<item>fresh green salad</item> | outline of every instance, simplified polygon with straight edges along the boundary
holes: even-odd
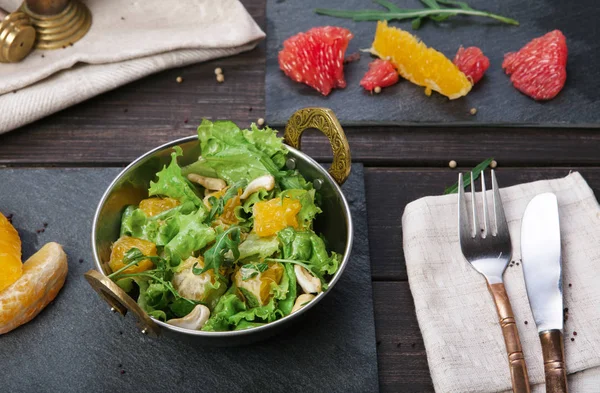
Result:
[[[241,330],[269,323],[296,311],[313,300],[317,294],[327,289],[328,279],[337,271],[342,259],[340,254],[328,251],[326,239],[313,231],[313,221],[320,212],[319,195],[313,187],[298,171],[285,169],[287,150],[274,130],[267,127],[260,129],[253,124],[250,129],[242,130],[231,121],[203,121],[197,130],[202,154],[192,165],[180,167],[177,160],[183,151],[175,146],[169,165],[157,173],[148,190],[148,198],[135,205],[128,206],[123,212],[119,239],[114,242],[109,263],[112,273],[108,276],[138,301],[139,306],[154,318],[182,328],[207,331]]]

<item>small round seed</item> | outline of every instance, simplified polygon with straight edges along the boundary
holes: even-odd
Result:
[[[182,83],[183,82],[183,78],[180,76],[179,75],[176,79],[177,84],[178,83]]]
[[[219,74],[216,76],[216,80],[220,83],[224,82],[224,76],[223,74]]]
[[[264,118],[259,118],[257,121],[257,125],[260,126],[264,125],[265,123],[265,122]]]
[[[216,67],[218,68],[215,68],[214,73],[215,71],[215,75],[219,75],[223,73],[221,68],[220,67]]]
[[[471,108],[469,112],[471,115],[475,115],[477,113],[477,109],[475,108]]]
[[[497,166],[497,161],[493,160],[492,160],[490,164],[491,169],[492,168],[496,168]]]
[[[375,94],[377,94],[381,93],[382,89],[380,88],[382,87],[376,86],[374,89]]]
[[[457,167],[457,162],[455,160],[451,160],[448,165],[449,165],[449,167],[453,169]]]

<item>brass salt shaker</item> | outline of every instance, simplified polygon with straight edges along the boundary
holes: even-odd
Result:
[[[36,31],[32,25],[29,17],[21,11],[17,11],[10,13],[0,8],[0,63],[12,63],[20,61],[30,53],[35,43]]]

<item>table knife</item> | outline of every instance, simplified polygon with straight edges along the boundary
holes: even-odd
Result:
[[[568,389],[567,385],[563,338],[563,310],[561,256],[561,241],[557,197],[552,193],[544,193],[536,196],[531,200],[526,209],[522,220],[521,237],[521,246],[522,264],[527,292],[530,304],[537,327],[542,347],[546,385],[546,393],[567,393]]]

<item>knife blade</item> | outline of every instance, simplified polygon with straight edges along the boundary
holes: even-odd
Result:
[[[551,193],[544,193],[536,196],[531,200],[526,208],[522,221],[521,234],[521,250],[522,264],[527,293],[542,345],[546,383],[546,391],[554,393],[567,393],[567,388],[563,338],[562,334],[563,326],[563,309],[560,224],[557,197]]]

